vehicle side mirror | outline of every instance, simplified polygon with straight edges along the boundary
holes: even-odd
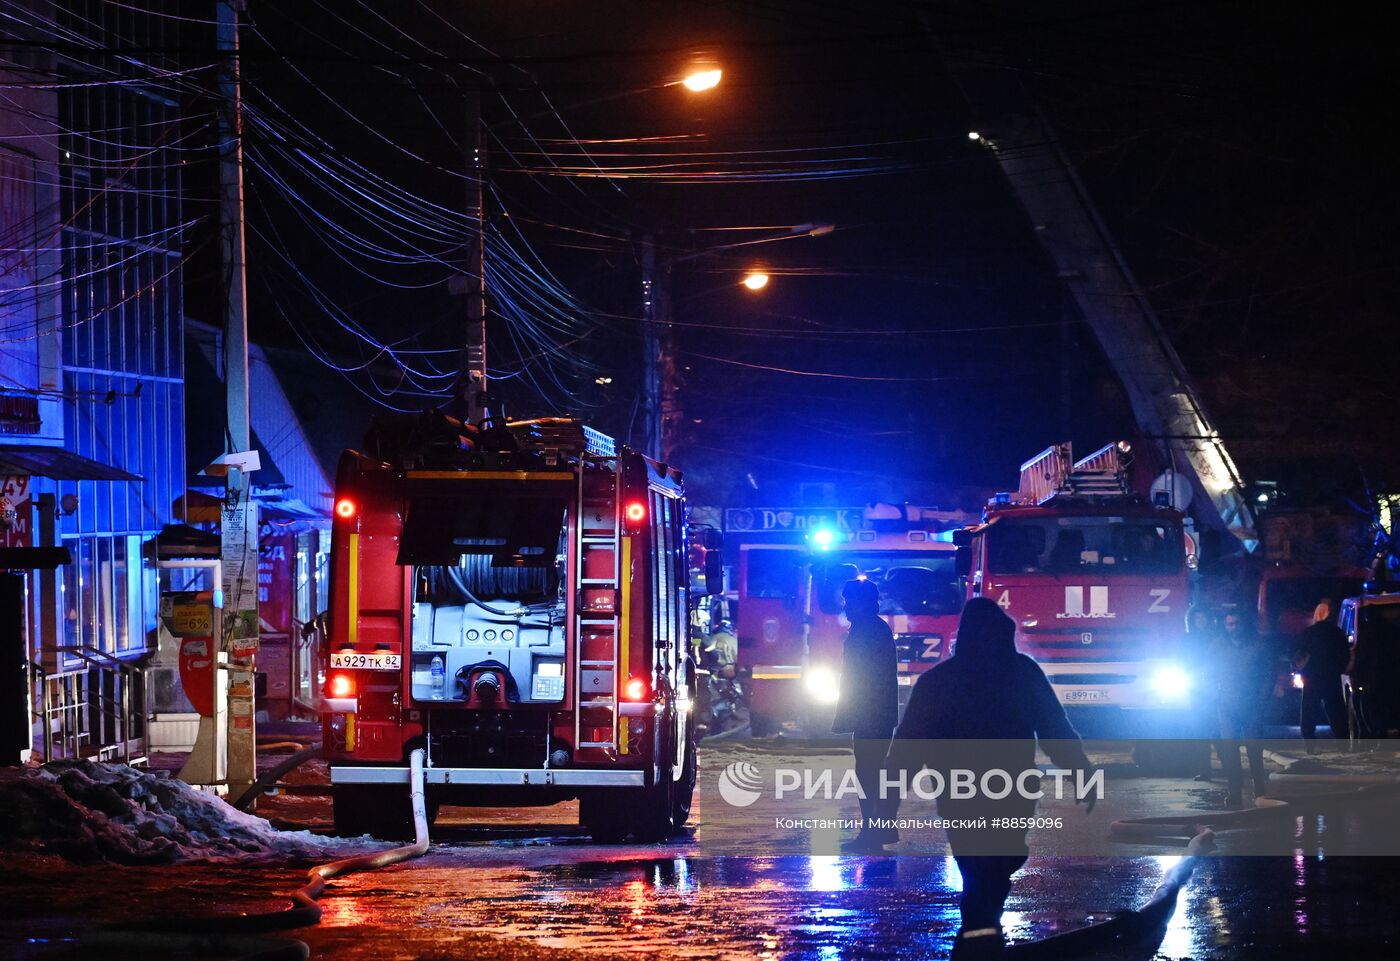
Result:
[[[965,528],[961,528],[952,530],[952,543],[961,548],[970,546],[972,542],[972,536],[971,531]]]
[[[971,547],[967,546],[959,546],[956,552],[955,559],[955,570],[958,575],[965,577],[971,573],[973,556]]]
[[[721,531],[712,528],[702,531],[702,546],[708,551],[719,552],[723,545],[723,536]]]
[[[722,554],[717,550],[706,549],[704,565],[704,579],[705,593],[709,596],[720,595],[724,592]]]

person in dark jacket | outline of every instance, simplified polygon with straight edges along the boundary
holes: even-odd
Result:
[[[1354,689],[1357,735],[1365,744],[1387,736],[1392,729],[1400,726],[1400,630],[1387,614],[1388,606],[1373,604],[1360,606],[1355,642],[1347,670]]]
[[[964,606],[952,657],[922,675],[914,687],[894,740],[888,766],[907,778],[924,766],[935,771],[972,770],[979,781],[985,771],[1000,770],[1016,773],[1034,768],[1037,740],[1058,768],[1088,772],[1092,767],[1045,674],[1036,662],[1015,650],[1015,623],[989,598],[974,598]],[[956,957],[999,954],[1003,946],[1000,920],[1013,875],[1028,857],[1025,828],[989,828],[950,828],[947,833],[963,882],[960,904],[963,923],[953,950]],[[937,800],[940,817],[951,819],[1029,818],[1037,803],[1013,790],[1005,799],[952,799],[946,793]],[[1089,811],[1096,798],[1089,796]]]
[[[1192,606],[1186,613],[1185,634],[1181,651],[1183,661],[1191,675],[1189,736],[1194,742],[1191,753],[1196,771],[1193,778],[1198,781],[1212,781],[1213,775],[1211,749],[1219,734],[1219,710],[1212,684],[1210,664],[1215,634],[1213,619],[1209,610],[1200,606]]]
[[[850,626],[844,645],[839,698],[832,727],[834,734],[851,733],[856,773],[864,796],[861,800],[862,828],[858,835],[843,845],[846,849],[878,851],[882,845],[897,841],[897,834],[886,828],[877,828],[870,820],[880,816],[880,774],[888,751],[891,734],[898,720],[897,655],[892,631],[879,615],[879,589],[867,579],[849,580],[843,587],[844,612]]]
[[[1300,730],[1309,752],[1313,753],[1319,707],[1324,709],[1333,739],[1348,737],[1347,716],[1341,680],[1350,655],[1350,647],[1345,634],[1333,619],[1330,601],[1323,600],[1315,608],[1312,624],[1301,632],[1293,654],[1293,663],[1303,681],[1300,708]]]
[[[1242,803],[1243,775],[1240,758],[1241,741],[1245,745],[1256,797],[1266,793],[1269,778],[1263,764],[1262,717],[1274,684],[1274,658],[1266,646],[1248,626],[1241,614],[1227,613],[1222,621],[1223,635],[1213,644],[1212,663],[1214,687],[1219,706],[1220,740],[1217,745],[1228,786],[1227,804],[1238,808]]]

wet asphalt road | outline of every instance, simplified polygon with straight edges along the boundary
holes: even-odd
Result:
[[[364,928],[431,927],[442,933],[468,931],[501,941],[503,949],[544,949],[560,956],[805,959],[945,958],[958,923],[956,903],[960,880],[953,860],[939,857],[699,857],[692,842],[678,842],[661,858],[653,848],[600,848],[566,831],[549,833],[544,825],[513,838],[486,839],[479,828],[438,831],[447,845],[414,867],[338,882],[322,927],[305,939],[336,957],[418,957],[412,953],[379,954],[363,945]],[[1393,957],[1400,953],[1400,926],[1393,907],[1392,858],[1203,858],[1159,940],[1097,953],[1096,958],[1317,958],[1325,945],[1327,957]],[[1143,904],[1179,854],[1091,859],[1032,859],[1017,880],[1003,920],[1009,940],[1023,943],[1089,925]]]
[[[377,872],[334,880],[323,898],[323,923],[289,933],[308,943],[315,957],[348,959],[493,958],[528,961],[539,958],[806,959],[945,958],[957,925],[958,870],[949,857],[805,857],[755,845],[756,857],[714,856],[689,834],[666,846],[595,846],[577,826],[575,804],[539,809],[444,809],[427,857]],[[1204,857],[1160,937],[1092,956],[1120,958],[1400,958],[1400,912],[1394,906],[1396,858],[1327,857],[1315,848],[1294,857]],[[232,958],[228,949],[210,945],[178,952],[94,946],[93,922],[268,910],[304,878],[304,869],[248,866],[80,867],[47,863],[14,866],[0,877],[0,958]],[[1003,921],[1013,944],[1088,926],[1141,905],[1181,854],[1169,847],[1124,847],[1124,854],[1109,858],[1034,858],[1017,878]],[[1208,803],[1215,787],[1141,781],[1132,787],[1144,807]],[[328,807],[322,799],[277,798],[261,809],[289,825],[328,826]]]

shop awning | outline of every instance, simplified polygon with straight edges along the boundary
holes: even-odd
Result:
[[[22,474],[69,481],[84,480],[142,481],[142,477],[57,447],[18,445],[0,445],[0,474]]]
[[[71,555],[68,547],[0,547],[0,570],[29,570],[42,569],[47,570],[71,563]]]

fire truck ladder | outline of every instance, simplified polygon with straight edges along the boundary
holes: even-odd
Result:
[[[618,747],[618,725],[619,657],[625,626],[621,602],[622,544],[620,462],[619,457],[582,455],[579,462],[579,517],[576,526],[576,561],[580,575],[575,617],[576,656],[573,688],[576,699],[574,743],[576,749],[600,749],[615,755]],[[607,739],[598,739],[597,732],[606,727]]]

